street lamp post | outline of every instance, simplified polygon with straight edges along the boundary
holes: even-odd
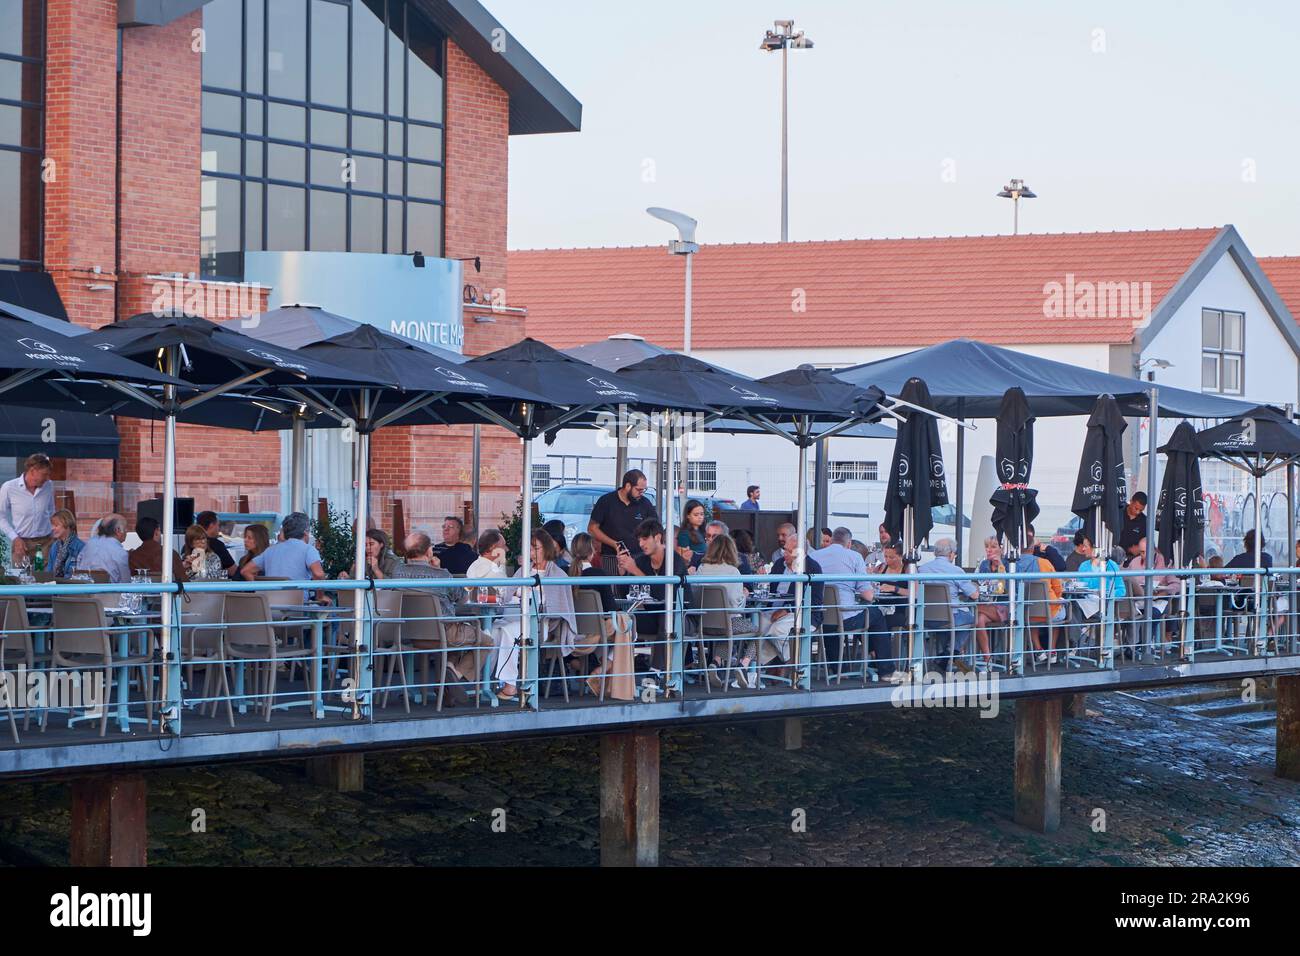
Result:
[[[1036,194],[1024,184],[1023,179],[1011,179],[1008,185],[1004,186],[1002,190],[996,195],[1000,198],[1009,198],[1013,200],[1013,235],[1018,235],[1018,202],[1022,199],[1030,199],[1037,198]]]
[[[814,44],[802,31],[793,32],[793,20],[778,20],[774,22],[777,31],[768,30],[760,44],[760,50],[766,52],[782,51],[781,135],[781,242],[788,241],[788,49],[812,49]]]
[[[689,356],[691,352],[692,311],[692,260],[699,247],[695,240],[695,231],[699,222],[683,213],[660,207],[650,207],[645,211],[653,217],[669,223],[678,230],[679,238],[670,242],[668,248],[671,254],[684,256],[685,260],[685,294],[683,352]]]

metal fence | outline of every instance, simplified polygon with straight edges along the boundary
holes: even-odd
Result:
[[[853,575],[693,574],[677,577],[430,578],[411,580],[146,584],[30,583],[0,587],[0,691],[12,747],[49,741],[52,729],[85,743],[113,734],[212,734],[265,727],[268,722],[440,718],[499,708],[595,707],[691,696],[819,693],[880,683],[911,683],[932,672],[968,671],[1028,678],[1049,687],[1065,674],[1151,664],[1181,665],[1206,660],[1297,656],[1297,569],[1251,569],[973,573],[926,573]],[[174,602],[170,640],[160,631],[161,601]],[[363,604],[359,631],[354,602]]]

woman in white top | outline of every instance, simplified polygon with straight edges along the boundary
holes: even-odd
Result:
[[[728,534],[716,536],[709,544],[704,557],[692,580],[692,586],[699,587],[708,585],[706,578],[713,576],[737,576],[741,573],[739,569],[739,555],[734,541]],[[742,582],[721,582],[709,586],[723,589],[728,607],[736,612],[745,609],[746,589]],[[755,627],[747,615],[732,614],[731,627],[733,635],[755,633]],[[711,656],[713,669],[725,669],[725,665],[720,656],[723,650],[719,641],[714,640]],[[711,672],[709,678],[720,682],[721,676]]]
[[[505,701],[518,699],[518,679],[519,649],[521,641],[520,587],[500,587],[498,601],[502,606],[502,615],[492,626],[498,646],[495,676],[502,684],[497,696]],[[550,587],[542,590],[548,633],[543,638],[543,643],[555,643],[564,657],[574,650],[577,631],[570,588],[564,587]],[[531,553],[533,572],[540,577],[568,577],[555,563],[555,542],[544,530],[535,529],[531,539]],[[480,539],[480,559],[467,569],[467,578],[504,576],[504,565],[498,565],[489,573],[474,573],[483,556],[483,539]],[[498,545],[490,549],[491,560],[504,562],[505,543],[503,538]],[[515,576],[522,577],[522,566]]]

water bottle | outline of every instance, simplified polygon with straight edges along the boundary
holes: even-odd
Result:
[[[40,573],[44,571],[45,567],[44,555],[42,547],[38,545],[35,554],[33,565],[34,571]]]

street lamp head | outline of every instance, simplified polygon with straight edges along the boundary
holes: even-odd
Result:
[[[1022,199],[1028,199],[1037,198],[1036,194],[1024,184],[1024,180],[1020,179],[1013,179],[996,195],[1000,198]]]
[[[785,45],[785,41],[783,37],[768,30],[760,44],[760,51],[767,52],[775,52],[782,49]]]
[[[806,37],[803,31],[800,31],[792,37],[790,41],[790,45],[792,49],[811,49],[814,45],[812,40]]]
[[[680,240],[684,243],[695,244],[695,231],[698,225],[697,220],[681,212],[660,207],[649,207],[645,210],[653,217],[668,223],[678,230]]]

